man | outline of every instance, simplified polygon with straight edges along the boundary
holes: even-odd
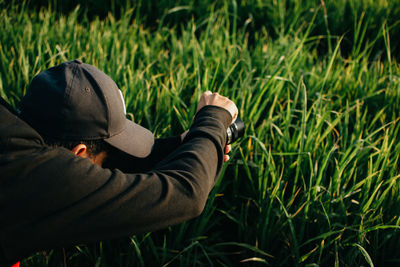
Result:
[[[0,265],[12,264],[33,252],[45,249],[67,246],[130,235],[155,230],[179,223],[199,215],[218,176],[224,161],[224,150],[226,142],[226,129],[236,118],[238,113],[236,105],[225,97],[207,92],[201,97],[193,124],[189,131],[182,136],[184,140],[176,139],[155,140],[152,133],[125,118],[125,108],[121,92],[111,78],[94,67],[75,60],[46,70],[35,77],[19,106],[19,114],[14,114],[3,100],[0,109]],[[137,172],[136,160],[143,162],[142,172]],[[110,169],[101,167],[106,160]],[[114,160],[120,156],[125,158],[121,161]]]

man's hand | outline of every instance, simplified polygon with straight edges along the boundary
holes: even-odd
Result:
[[[222,96],[217,93],[211,93],[210,91],[206,91],[201,97],[196,111],[197,112],[203,107],[207,105],[212,105],[221,107],[227,110],[231,114],[232,118],[232,123],[235,121],[238,115],[238,110],[234,102],[229,99],[226,97]],[[230,158],[228,154],[232,151],[231,145],[226,145],[224,151],[225,155],[224,156],[224,162],[228,161]],[[188,131],[188,130],[181,134],[181,141],[183,141]]]
[[[209,91],[206,91],[201,97],[197,108],[197,112],[202,108],[207,105],[211,105],[221,107],[227,110],[231,114],[232,118],[232,123],[234,123],[238,115],[238,109],[234,102],[229,99],[226,97],[222,96],[217,93],[213,93]],[[231,150],[231,145],[226,145],[224,151],[225,155],[224,156],[224,162],[228,161],[230,158],[228,154],[229,154],[232,149]]]
[[[232,149],[230,144],[228,145],[225,146],[224,154],[225,152],[224,158],[224,162],[227,162],[230,158],[229,153],[230,153]]]
[[[238,115],[238,109],[234,102],[229,99],[226,97],[222,96],[217,93],[213,93],[209,91],[207,91],[201,96],[196,112],[197,112],[202,108],[207,105],[211,105],[221,107],[227,110],[231,114],[232,118],[232,124],[236,119]]]

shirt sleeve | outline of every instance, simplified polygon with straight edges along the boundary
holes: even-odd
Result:
[[[13,170],[13,174],[20,179],[10,190],[21,193],[7,199],[2,212],[14,220],[3,226],[1,240],[5,255],[10,259],[18,259],[38,250],[74,245],[152,231],[182,222],[197,216],[202,212],[207,198],[219,175],[223,164],[223,151],[226,141],[226,130],[232,119],[230,113],[224,109],[213,106],[206,106],[199,111],[192,126],[182,144],[157,163],[150,171],[142,173],[124,173],[117,169],[105,169],[93,164],[90,160],[77,157],[71,152],[65,149],[54,149],[44,148],[31,156],[9,162],[9,173]]]
[[[118,150],[114,150],[107,158],[103,166],[110,169],[118,169],[125,173],[138,173],[150,171],[156,164],[166,157],[173,151],[181,144],[181,136],[174,136],[165,138],[155,139],[154,145],[150,155],[145,158],[138,158]]]

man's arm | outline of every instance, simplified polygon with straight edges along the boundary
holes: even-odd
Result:
[[[23,158],[9,162],[8,169],[14,171],[13,176],[22,178],[10,190],[21,193],[2,202],[6,208],[2,212],[15,223],[3,225],[1,235],[2,246],[8,258],[14,259],[38,250],[89,242],[159,229],[171,225],[176,224],[199,215],[204,207],[207,198],[221,169],[223,162],[223,150],[226,140],[226,129],[232,121],[232,115],[221,107],[207,106],[199,111],[189,132],[182,145],[155,166],[153,170],[147,173],[135,174],[127,174],[120,171],[104,169],[92,164],[89,160],[76,157],[69,151],[62,149],[45,149],[39,151],[30,158]],[[33,167],[27,161],[34,161]]]
[[[165,158],[177,148],[181,143],[181,136],[174,136],[165,138],[155,139],[152,151],[150,155],[145,158],[138,158],[128,154],[121,151],[116,150],[112,151],[108,157],[103,165],[104,168],[114,169],[118,169],[125,173],[137,173],[150,171],[155,165]]]

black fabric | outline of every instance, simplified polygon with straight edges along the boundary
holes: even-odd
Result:
[[[140,158],[132,156],[122,151],[115,150],[111,152],[111,156],[107,158],[103,165],[104,168],[116,168],[126,173],[130,173],[145,172],[149,171],[159,162],[178,147],[181,143],[181,136],[174,136],[166,138],[155,139],[152,151],[150,155],[144,158]]]
[[[150,154],[154,141],[154,137],[150,131],[126,119],[125,112],[125,106],[121,91],[112,79],[103,72],[95,67],[77,60],[60,63],[61,64],[43,71],[34,77],[26,93],[20,102],[18,108],[22,118],[41,134],[55,139],[68,141],[95,140],[101,139],[122,151],[137,157],[146,157]]]
[[[1,96],[0,98],[0,105],[1,105],[8,109],[8,112],[9,110],[12,114],[17,115],[17,113],[12,106],[7,103]]]
[[[157,163],[148,172],[127,174],[118,169],[106,169],[93,164],[90,160],[75,156],[72,152],[62,148],[50,148],[45,145],[40,135],[27,124],[8,111],[4,106],[0,107],[0,248],[5,258],[0,259],[0,265],[11,264],[36,251],[52,248],[63,247],[130,235],[155,230],[179,223],[199,215],[203,209],[209,193],[213,187],[223,165],[223,149],[225,145],[226,130],[231,121],[231,116],[226,110],[208,105],[199,111],[184,141],[178,146],[172,145],[173,151],[163,158],[156,158]]]
[[[119,90],[116,84],[107,75],[87,64],[83,64],[79,61],[69,61],[48,69],[40,73],[34,77],[26,93],[20,102],[18,107],[21,113],[21,117],[40,133],[55,138],[62,140],[91,140],[102,139],[110,137],[111,132],[121,132],[125,126],[125,122],[123,104],[119,96],[111,97],[106,97],[105,93],[111,94]],[[116,97],[119,102],[115,103],[121,110],[110,115],[109,106],[106,102]],[[108,87],[100,87],[97,81],[99,79],[108,80]],[[114,129],[110,126],[112,118],[119,122],[118,126]]]

